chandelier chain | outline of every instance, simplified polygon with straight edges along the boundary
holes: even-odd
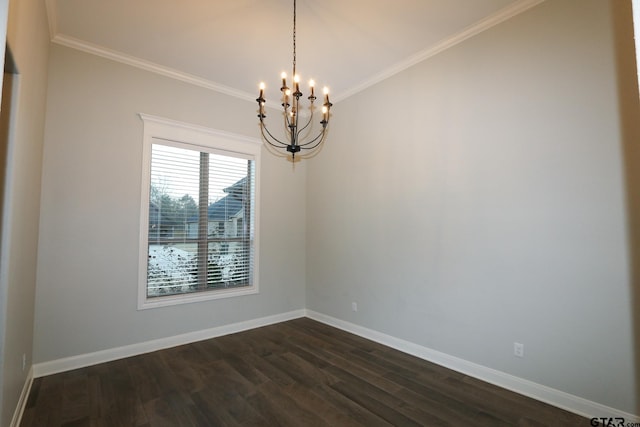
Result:
[[[293,76],[291,77],[295,78],[296,72],[296,15],[296,0],[294,0],[293,15]]]

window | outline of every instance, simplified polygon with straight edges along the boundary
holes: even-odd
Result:
[[[260,141],[142,114],[144,125],[143,166],[140,238],[139,309],[255,293],[258,291],[257,274],[258,177]]]

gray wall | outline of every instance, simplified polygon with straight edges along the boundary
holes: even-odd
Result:
[[[43,174],[35,327],[35,362],[43,362],[185,333],[304,308],[305,296],[305,164],[292,169],[289,163],[264,153],[261,174],[260,294],[255,295],[137,311],[138,248],[143,124],[137,114],[141,112],[254,137],[259,134],[254,104],[54,44],[51,50]]]
[[[628,31],[631,24],[629,2],[593,0],[552,0],[542,4],[336,105],[330,139],[322,154],[309,163],[307,210],[307,308],[631,413],[637,413],[634,375],[633,296],[631,265],[624,163],[625,136],[638,135],[638,94],[636,86],[621,92],[617,54],[633,55],[633,40],[628,36],[616,44],[617,31]],[[635,121],[620,122],[622,105],[633,109]],[[525,358],[513,357],[513,341],[525,343]],[[613,26],[614,18],[622,16],[621,29]],[[351,312],[351,301],[358,302],[358,312]]]
[[[0,425],[7,426],[12,418],[32,360],[34,303],[40,198],[41,166],[47,75],[47,61],[49,42],[44,2],[39,0],[10,1],[7,35],[7,42],[12,52],[19,74],[5,81],[7,90],[11,82],[13,94],[13,102],[3,106],[3,114],[8,115],[9,124],[3,117],[2,151],[6,150],[6,162],[3,166],[3,182],[2,253],[0,287],[6,299],[1,310],[2,317],[2,404],[0,418]],[[26,368],[22,366],[23,353],[26,357]]]

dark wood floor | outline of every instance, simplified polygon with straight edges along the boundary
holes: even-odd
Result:
[[[590,426],[587,419],[499,388],[306,318],[302,318],[266,327],[36,379],[33,384],[21,426],[259,426],[444,426]]]

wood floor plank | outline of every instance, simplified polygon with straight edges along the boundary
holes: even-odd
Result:
[[[241,357],[248,363],[252,364],[259,373],[277,384],[284,386],[293,384],[295,381],[286,371],[279,368],[272,363],[268,357],[259,357],[253,354],[246,354]]]
[[[293,385],[287,386],[282,386],[270,381],[265,383],[258,387],[258,392],[268,403],[270,407],[274,409],[272,412],[277,418],[280,424],[294,426],[308,426],[310,427],[327,425],[317,413],[313,410],[309,410],[298,403],[294,397],[294,390]]]
[[[356,402],[352,400],[345,395],[327,385],[317,385],[312,391],[343,413],[347,414],[348,417],[363,426],[372,427],[387,427],[392,425],[376,414],[361,406]]]
[[[203,388],[205,384],[205,380],[195,367],[199,364],[190,363],[188,360],[179,357],[175,358],[171,358],[165,361],[167,367],[173,375],[173,381],[178,384],[180,388],[185,388],[189,390],[198,390]]]
[[[27,427],[87,426],[91,427],[224,426],[329,426],[333,427],[422,426],[590,426],[589,420],[434,364],[307,318],[290,321],[40,378],[34,379],[20,426]]]
[[[316,414],[323,420],[326,425],[335,426],[352,427],[363,426],[358,422],[353,418],[317,394],[315,387],[311,388],[305,385],[294,384],[289,391],[292,397],[300,407],[308,411]]]
[[[215,389],[221,393],[234,394],[238,394],[243,396],[247,396],[255,393],[255,386],[237,371],[225,360],[218,360],[207,365],[208,369],[208,373],[204,376],[203,380],[207,385],[207,390]]]
[[[90,399],[87,374],[70,377],[65,380],[62,392],[62,404],[66,409],[61,418],[63,424],[69,424],[73,421],[85,419],[89,420],[90,410]]]
[[[294,380],[294,384],[301,384],[309,388],[311,388],[318,384],[329,384],[337,381],[337,378],[330,373],[325,369],[318,368],[300,357],[293,353],[286,353],[279,355],[274,355],[267,357],[274,366],[283,371]]]
[[[221,405],[219,401],[215,399],[216,393],[205,389],[192,393],[191,397],[194,403],[206,419],[209,424],[198,424],[204,426],[208,425],[213,426],[229,426],[233,427],[241,425],[227,412],[225,407]]]
[[[464,420],[469,423],[473,421],[478,425],[485,425],[496,426],[505,425],[505,421],[499,417],[488,417],[480,410],[474,406],[458,400],[454,397],[442,392],[439,388],[431,386],[425,383],[420,383],[412,381],[401,375],[394,373],[389,373],[385,375],[393,381],[401,385],[407,390],[411,391],[416,395],[421,396],[425,399],[424,402],[428,402],[427,406],[431,408],[436,408],[440,414],[444,414],[444,410],[449,414],[456,414],[456,417]],[[479,421],[480,418],[486,420],[481,423]]]
[[[436,401],[430,398],[430,396],[418,394],[410,390],[404,388],[396,393],[396,396],[403,400],[408,405],[421,408],[430,418],[430,424],[435,425],[450,425],[454,426],[458,425],[462,426],[467,425],[476,425],[474,418],[466,414],[457,411],[449,407],[441,405]]]
[[[387,398],[385,402],[377,400],[376,397],[383,397],[380,393],[371,392],[374,390],[370,388],[362,388],[350,383],[341,381],[330,387],[374,414],[383,419],[392,425],[399,426],[418,426],[423,425],[418,422],[413,420],[397,410],[401,403],[393,404]]]
[[[265,426],[273,426],[275,427],[291,425],[291,422],[285,416],[281,414],[281,409],[276,406],[261,392],[258,392],[247,398],[247,401],[257,413],[258,412],[265,421]]]
[[[157,379],[154,374],[155,370],[153,366],[142,363],[129,364],[129,372],[131,379],[135,384],[138,396],[143,404],[149,401],[159,398],[163,393]],[[100,392],[98,375],[93,377],[97,379],[98,387],[94,395]],[[98,402],[101,400],[100,396],[96,396]]]
[[[327,369],[342,380],[337,383],[330,386],[377,415],[395,425],[420,425],[428,419],[430,419],[430,414],[426,413],[422,409],[411,406],[407,406],[403,400],[398,398],[395,392],[391,392],[375,385],[349,372],[333,366]]]
[[[225,360],[231,367],[249,382],[255,386],[259,385],[269,380],[269,379],[265,374],[260,371],[251,363],[241,356],[237,355],[228,355]]]
[[[37,397],[34,402],[33,406],[28,410],[27,419],[22,421],[22,425],[39,426],[55,426],[62,425],[61,415],[63,411],[62,404],[62,390],[65,373],[61,374],[56,374],[43,378],[39,378]]]
[[[328,350],[325,352],[319,352],[318,355],[326,359],[329,363],[329,365],[340,369],[366,381],[371,384],[392,394],[398,392],[402,387],[384,377],[386,371],[379,369],[375,366],[359,362],[350,357],[350,353],[345,353],[341,354]]]
[[[164,396],[149,401],[144,404],[144,408],[145,414],[148,419],[150,424],[154,426],[179,426],[180,424],[176,415],[172,409],[171,406]]]

